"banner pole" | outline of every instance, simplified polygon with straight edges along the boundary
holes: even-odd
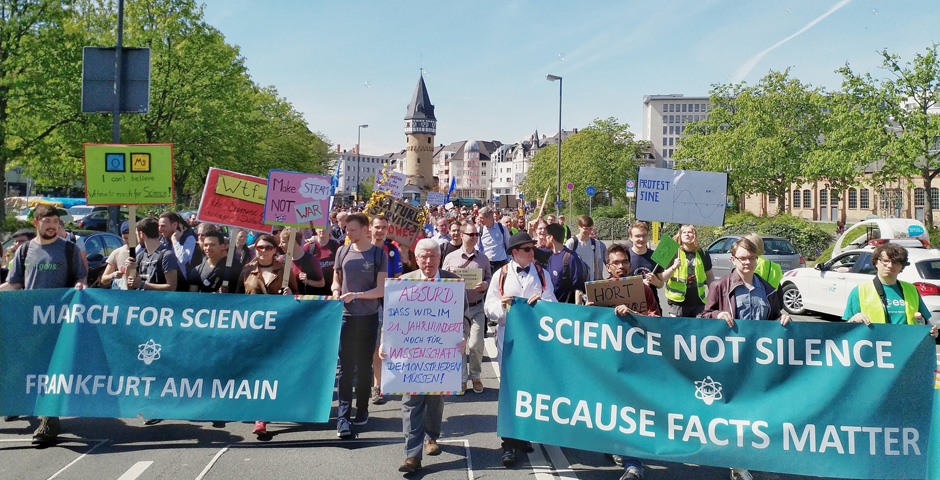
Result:
[[[289,285],[289,279],[293,258],[294,243],[293,234],[293,227],[285,227],[284,232],[286,232],[288,239],[284,259],[284,272],[281,283],[281,291]],[[294,294],[299,294],[299,292],[291,292]]]
[[[236,247],[235,244],[235,239],[239,234],[241,229],[237,228],[234,228],[230,231],[229,244],[223,277],[222,288],[226,291],[222,293],[227,293],[229,289],[230,270],[233,264]]]

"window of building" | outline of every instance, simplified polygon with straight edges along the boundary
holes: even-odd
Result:
[[[768,200],[769,203],[776,203],[776,199],[777,199],[776,195],[772,194],[770,194]],[[696,104],[696,108],[698,105],[699,104]]]
[[[848,191],[848,209],[858,209],[858,190],[854,188],[850,188]]]
[[[681,109],[682,112],[687,112],[687,104],[682,104]]]
[[[810,190],[806,189],[804,190],[803,191],[803,208],[806,209],[812,208],[812,193]]]
[[[668,145],[668,141],[667,137],[663,137],[663,146],[667,146]]]
[[[801,208],[801,201],[800,203],[801,197],[800,190],[794,190],[792,196],[793,208]]]
[[[834,191],[830,191],[830,206],[835,207],[839,205],[840,198],[841,196],[840,192]]]
[[[940,190],[936,187],[932,187],[930,193],[930,200],[931,208],[935,210],[940,209],[940,194]]]
[[[674,137],[669,137],[669,146],[673,146],[674,144]]]
[[[668,130],[668,127],[667,126],[663,126],[663,135],[666,135]]]
[[[914,205],[917,206],[921,206],[921,207],[925,205],[925,188],[915,188],[914,193]]]
[[[820,190],[819,195],[819,206],[822,207],[826,206],[828,203],[828,195],[827,190],[822,189],[824,190]]]

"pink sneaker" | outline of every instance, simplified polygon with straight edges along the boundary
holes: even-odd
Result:
[[[268,422],[260,421],[256,421],[255,424],[252,434],[259,435],[265,434],[266,432],[266,423]]]

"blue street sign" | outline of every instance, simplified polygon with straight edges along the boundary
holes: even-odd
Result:
[[[563,202],[561,201],[557,201],[555,202],[556,206],[562,206]]]
[[[524,194],[522,193],[521,192],[518,196],[519,199],[523,199],[524,198]]]
[[[590,186],[586,188],[586,192],[588,196],[594,196],[596,192],[595,188],[592,186]]]

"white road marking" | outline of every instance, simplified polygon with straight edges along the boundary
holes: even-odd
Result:
[[[547,461],[543,454],[539,444],[533,442],[534,451],[527,454],[534,475],[537,480],[555,480],[555,476],[553,472],[552,467]]]
[[[141,461],[136,463],[121,476],[117,480],[135,480],[146,470],[155,462],[152,461]]]
[[[578,480],[578,477],[572,469],[570,464],[560,447],[553,445],[549,445],[541,444],[545,449],[551,459],[551,463],[554,467],[554,473],[539,449],[540,444],[532,443],[536,451],[529,454],[530,462],[536,477],[540,479],[547,478],[554,478],[555,473],[562,478]],[[500,366],[496,361],[497,351],[494,337],[486,337],[484,344],[485,350],[496,375],[498,382],[501,378]],[[549,472],[548,477],[543,470],[547,468]]]
[[[110,440],[106,439],[89,439],[83,441],[92,442],[99,442],[92,447],[77,458],[56,472],[51,476],[47,479],[50,480],[55,479],[67,469],[78,462],[83,459],[89,454],[96,449]],[[58,439],[62,439],[61,435]]]
[[[402,443],[402,439],[398,438],[394,439],[388,439],[376,438],[378,439],[321,440],[299,441],[272,443],[248,443],[228,444],[217,452],[195,479],[196,480],[203,480],[212,468],[225,453],[232,449],[264,448],[268,447],[299,446],[308,446],[330,444],[334,443],[340,445],[345,445],[359,443],[374,443],[393,444]],[[474,480],[472,465],[470,444],[468,439],[449,439],[445,440],[439,440],[439,443],[450,443],[461,444],[465,447],[468,476],[468,480]]]

